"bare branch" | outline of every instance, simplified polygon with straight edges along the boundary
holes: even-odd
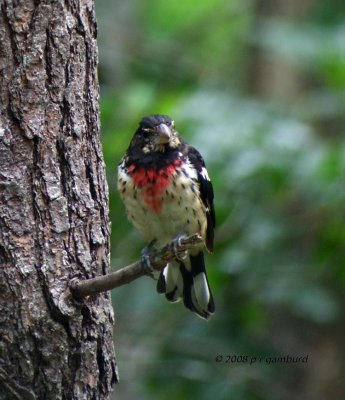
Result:
[[[77,299],[81,299],[87,296],[97,294],[104,291],[107,291],[131,282],[136,279],[144,275],[147,275],[147,271],[141,261],[138,261],[110,274],[96,277],[91,279],[80,281],[72,280],[70,286],[73,296]],[[159,250],[153,251],[149,255],[149,261],[152,267],[156,271],[161,271],[166,265],[169,262],[176,258],[176,254],[181,255],[187,250],[203,243],[203,239],[198,234],[180,239],[180,243],[174,247],[174,240]]]

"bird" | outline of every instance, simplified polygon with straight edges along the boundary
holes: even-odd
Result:
[[[164,245],[174,240],[178,243],[182,237],[198,234],[202,237],[203,243],[186,252],[185,257],[178,257],[161,271],[157,281],[157,292],[165,295],[168,301],[176,302],[182,299],[184,306],[206,321],[215,311],[215,303],[210,287],[205,267],[204,254],[205,247],[212,254],[214,245],[214,229],[216,224],[213,188],[203,158],[197,150],[188,144],[176,130],[174,121],[168,115],[154,114],[142,118],[127,149],[118,166],[117,187],[129,220],[149,244],[142,253],[143,257],[151,247],[158,244]]]

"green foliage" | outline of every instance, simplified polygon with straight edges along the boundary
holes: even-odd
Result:
[[[297,399],[302,396],[297,384],[309,376],[311,388],[315,383],[307,372],[309,366],[242,362],[216,363],[217,354],[258,357],[308,354],[315,363],[317,346],[309,343],[308,331],[317,334],[320,341],[338,329],[344,316],[343,305],[345,281],[345,225],[344,202],[345,144],[343,140],[345,67],[344,19],[338,12],[344,8],[342,2],[326,3],[315,1],[304,18],[293,20],[283,15],[261,17],[252,2],[212,0],[182,2],[152,0],[144,2],[128,2],[126,6],[99,4],[102,137],[110,187],[113,266],[118,267],[136,259],[144,243],[127,222],[123,208],[115,189],[115,171],[140,118],[147,113],[165,113],[174,117],[178,131],[204,155],[215,189],[217,218],[216,247],[214,254],[206,257],[211,284],[217,301],[217,313],[208,324],[184,310],[181,304],[171,305],[155,293],[155,281],[144,279],[112,292],[117,320],[116,338],[122,383],[119,396],[124,398],[165,399],[185,398],[246,400]],[[115,20],[114,45],[115,63],[109,67],[103,46],[111,32],[102,33],[102,24],[109,14]],[[274,71],[281,79],[262,74],[256,63],[265,58],[269,60],[262,65],[272,69],[271,59],[280,66]],[[254,82],[253,87],[265,87],[263,91],[253,90],[247,82]],[[286,77],[295,89],[283,85]]]

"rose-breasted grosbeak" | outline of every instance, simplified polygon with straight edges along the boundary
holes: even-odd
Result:
[[[163,245],[183,235],[201,234],[207,249],[212,253],[214,236],[215,218],[213,199],[213,189],[202,157],[197,150],[186,143],[175,129],[174,123],[167,115],[151,115],[142,119],[118,168],[118,189],[126,208],[129,219],[148,242],[158,242]],[[186,307],[206,320],[215,310],[214,300],[208,283],[204,262],[203,245],[188,252],[188,256],[171,263],[160,273],[157,285],[158,293],[164,293],[169,301],[174,302],[182,298]]]

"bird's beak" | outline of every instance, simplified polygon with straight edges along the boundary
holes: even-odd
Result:
[[[157,144],[166,144],[170,141],[171,135],[172,134],[171,130],[166,124],[162,123],[157,128],[156,127],[158,136],[157,137]]]

